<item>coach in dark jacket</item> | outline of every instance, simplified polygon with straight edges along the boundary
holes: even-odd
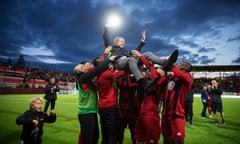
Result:
[[[193,98],[194,94],[193,92],[194,86],[194,84],[193,84],[191,89],[188,93],[185,100],[185,117],[187,122],[188,120],[190,124],[192,124],[193,112],[193,104],[194,96]]]
[[[44,112],[48,112],[47,111],[49,104],[51,104],[51,110],[54,110],[55,106],[55,102],[57,98],[57,92],[59,92],[59,88],[55,81],[56,81],[54,76],[51,76],[49,80],[49,83],[46,85],[45,90],[45,94],[44,99],[46,99],[46,103],[45,105]]]

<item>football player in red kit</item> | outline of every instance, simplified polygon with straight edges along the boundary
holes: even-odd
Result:
[[[121,128],[120,135],[119,144],[123,144],[124,135],[124,131],[127,126],[130,130],[132,140],[132,144],[136,144],[136,141],[134,137],[135,124],[137,115],[138,113],[137,101],[136,94],[138,86],[138,84],[132,74],[130,74],[117,79],[117,84],[119,91],[119,102],[118,109],[120,117],[121,123]]]
[[[138,143],[151,144],[157,144],[160,138],[160,118],[158,110],[158,105],[160,101],[160,96],[157,90],[157,86],[155,85],[156,86],[152,86],[152,88],[144,92],[144,94],[139,113],[136,120],[135,137]],[[159,75],[153,64],[149,61],[137,51],[133,50],[132,52],[135,57],[139,58],[139,59],[149,70],[151,74],[149,79],[154,79],[154,78],[159,76]]]
[[[105,144],[117,144],[120,134],[120,120],[117,108],[117,98],[114,87],[114,79],[116,79],[124,75],[126,73],[123,71],[114,71],[113,69],[109,68],[99,75],[96,78],[97,87],[99,99],[98,102],[100,118],[101,127],[102,139],[102,143]],[[104,60],[104,59],[100,57],[94,60],[94,65],[97,66],[99,61],[100,62]]]
[[[164,144],[182,144],[184,143],[185,133],[185,119],[184,102],[187,94],[191,88],[193,81],[189,73],[191,70],[191,64],[186,62],[180,62],[171,68],[171,72],[168,72],[167,76],[165,77],[161,77],[159,81],[160,86],[165,88],[163,89],[165,89],[163,100],[164,104],[163,103],[162,121],[161,126],[162,130],[162,134],[164,138]]]

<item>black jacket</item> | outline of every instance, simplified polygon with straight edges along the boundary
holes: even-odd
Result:
[[[41,137],[43,133],[43,126],[44,122],[51,123],[55,122],[56,120],[56,115],[52,115],[48,116],[46,113],[33,111],[34,110],[27,110],[23,115],[19,116],[16,120],[16,124],[19,125],[23,125],[21,137],[21,140],[24,141],[24,144],[40,144],[42,140],[41,141]],[[38,120],[39,122],[40,123],[36,126],[31,122],[34,120]]]
[[[188,93],[187,94],[185,101],[186,102],[193,102],[194,100],[194,91],[193,91],[195,86],[193,83],[192,86]]]
[[[56,83],[52,84],[53,83],[48,83],[45,88],[45,97],[43,97],[47,100],[56,100],[57,98],[57,94],[55,93],[59,91],[59,88],[57,84]],[[53,90],[53,91],[50,89],[54,87],[55,85],[56,87],[57,88]]]
[[[130,57],[131,55],[131,51],[130,51],[125,48],[121,48],[118,46],[113,46],[112,49],[111,53],[113,54],[111,55],[117,56],[117,59],[123,57],[123,56]],[[108,28],[106,27],[104,27],[104,31],[103,35],[104,45],[106,47],[110,45],[111,45],[110,41],[108,37]],[[141,41],[135,49],[136,50],[141,51],[141,50],[145,44],[145,42]]]
[[[211,94],[212,95],[212,99],[211,100],[212,103],[221,103],[221,101],[222,103],[221,96],[223,92],[222,88],[220,87],[222,86],[217,86],[219,87],[215,87],[208,90],[210,91],[208,91],[210,95]]]

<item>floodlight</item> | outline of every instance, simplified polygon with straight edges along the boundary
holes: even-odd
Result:
[[[119,26],[120,22],[120,18],[116,15],[112,15],[108,17],[107,22],[105,26],[108,27],[115,27]]]

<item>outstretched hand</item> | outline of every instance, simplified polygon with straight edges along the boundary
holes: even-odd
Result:
[[[34,119],[32,122],[36,127],[39,123],[39,121]]]
[[[109,59],[110,61],[114,61],[115,60],[117,56],[111,56]]]
[[[146,37],[146,30],[143,30],[142,34],[141,32],[141,41],[145,41]]]
[[[56,113],[56,111],[55,110],[51,110],[50,113],[51,115],[55,115]]]
[[[104,53],[108,54],[112,49],[112,46],[110,45],[108,45],[105,49]]]
[[[134,58],[135,57],[140,57],[141,55],[141,53],[137,50],[132,50],[131,52]]]

